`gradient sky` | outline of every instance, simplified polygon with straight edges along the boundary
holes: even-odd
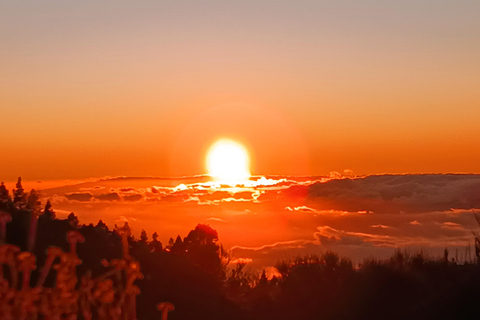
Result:
[[[358,174],[420,172],[479,172],[480,154],[480,89],[480,1],[415,0],[399,1],[372,0],[366,1],[162,1],[158,0],[118,1],[0,1],[0,180],[12,181],[21,175],[26,180],[71,179],[105,176],[177,176],[205,173],[204,160],[206,150],[219,137],[231,137],[244,144],[252,154],[253,174],[273,174],[318,175],[349,169]]]

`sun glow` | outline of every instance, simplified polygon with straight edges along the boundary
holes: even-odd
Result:
[[[210,149],[207,156],[207,166],[209,175],[219,182],[230,184],[239,184],[244,183],[250,178],[249,161],[249,156],[247,150],[240,144],[234,141],[226,139],[223,139],[216,142]]]

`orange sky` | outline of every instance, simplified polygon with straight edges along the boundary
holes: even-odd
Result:
[[[231,137],[244,144],[252,154],[252,173],[271,174],[319,175],[351,168],[356,174],[419,172],[479,172],[480,152],[479,120],[480,46],[479,3],[472,1],[362,1],[274,1],[210,2],[141,0],[126,4],[115,1],[70,3],[49,0],[31,4],[9,1],[0,3],[0,105],[1,133],[0,180],[13,181],[20,175],[26,180],[72,179],[107,176],[178,176],[205,173],[204,161],[206,149],[219,137]]]

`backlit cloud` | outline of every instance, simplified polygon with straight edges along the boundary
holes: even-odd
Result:
[[[256,177],[253,185],[222,186],[206,181],[205,177],[173,179],[139,178],[119,178],[99,180],[42,191],[44,197],[52,200],[55,209],[61,212],[75,212],[82,223],[97,223],[100,218],[110,226],[127,221],[138,234],[144,228],[149,235],[156,231],[163,243],[168,243],[169,238],[185,234],[198,223],[211,223],[218,232],[221,243],[237,257],[251,259],[250,268],[267,268],[282,259],[332,250],[360,260],[364,257],[388,255],[397,247],[421,248],[433,253],[441,254],[444,248],[467,248],[473,241],[472,231],[480,232],[478,225],[473,215],[480,207],[480,175],[388,175],[359,178],[333,174],[328,177],[286,177],[274,176],[263,179]]]
[[[372,228],[375,228],[388,229],[392,227],[380,224],[375,224],[377,225],[371,225]]]
[[[229,262],[232,264],[247,264],[252,262],[253,260],[249,258],[239,258],[235,259]]]
[[[445,222],[441,224],[441,227],[445,229],[458,230],[464,230],[464,229],[460,224],[452,222]]]
[[[219,222],[226,223],[227,221],[223,219],[214,217],[211,217],[206,219],[208,221],[215,221]]]

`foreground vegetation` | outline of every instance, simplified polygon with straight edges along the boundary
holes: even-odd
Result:
[[[66,220],[57,219],[49,201],[42,207],[34,190],[25,194],[20,179],[11,195],[4,185],[0,185],[0,319],[162,319],[162,310],[158,310],[159,302],[171,302],[176,309],[168,314],[168,319],[225,319],[230,320],[311,319],[471,319],[480,317],[480,309],[476,306],[480,298],[480,269],[476,263],[457,264],[449,259],[447,249],[443,258],[436,259],[430,258],[421,253],[411,254],[397,249],[389,260],[370,259],[355,267],[349,259],[331,252],[278,262],[276,266],[279,276],[268,279],[264,271],[260,277],[248,272],[244,263],[229,267],[229,256],[218,242],[218,233],[208,226],[200,224],[185,237],[178,236],[164,245],[158,241],[158,235],[154,233],[151,241],[143,230],[139,239],[133,237],[127,224],[111,231],[101,220],[95,225],[81,225],[73,212]],[[161,309],[168,308],[170,304],[161,304]]]

